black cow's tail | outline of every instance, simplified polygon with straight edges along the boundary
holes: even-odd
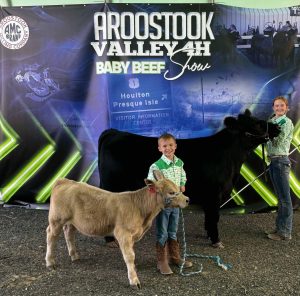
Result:
[[[99,186],[100,188],[104,188],[102,187],[101,178],[101,159],[103,156],[102,149],[103,151],[103,144],[105,141],[105,140],[118,133],[118,130],[116,129],[111,128],[103,131],[100,135],[98,141],[98,168],[100,181]]]

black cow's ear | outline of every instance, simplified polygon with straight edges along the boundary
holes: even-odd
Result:
[[[226,117],[224,120],[224,125],[229,128],[233,128],[235,127],[237,123],[237,119],[233,117],[229,116],[231,117]]]
[[[249,116],[250,118],[251,114],[251,111],[248,109],[246,109],[244,113],[244,115]]]

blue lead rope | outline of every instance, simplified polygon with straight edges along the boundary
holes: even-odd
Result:
[[[213,260],[217,265],[225,270],[231,269],[233,265],[224,263],[223,262],[219,256],[215,256],[196,254],[187,254],[186,249],[185,231],[184,222],[183,212],[181,208],[180,211],[181,217],[182,223],[183,245],[183,253],[184,253],[183,257],[183,261],[180,267],[180,269],[179,274],[183,276],[188,276],[198,274],[202,272],[203,270],[203,266],[204,265],[200,264],[200,268],[197,271],[186,273],[183,272],[184,264],[186,260],[186,257],[193,257],[209,259]]]

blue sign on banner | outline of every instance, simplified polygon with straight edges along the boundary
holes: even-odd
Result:
[[[110,126],[114,128],[136,132],[141,132],[144,134],[152,134],[153,130],[171,127],[173,119],[172,98],[170,92],[170,82],[166,80],[160,75],[146,75],[120,74],[111,79],[109,78],[109,88],[108,92],[109,102],[109,108]]]

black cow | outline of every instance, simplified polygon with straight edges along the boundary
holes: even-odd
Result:
[[[276,137],[280,131],[277,125],[253,117],[248,109],[244,114],[240,114],[237,118],[233,117],[226,117],[224,121],[225,128],[214,135],[208,137],[189,139],[177,139],[178,147],[176,153],[184,162],[184,167],[187,174],[186,194],[191,198],[192,203],[201,203],[205,214],[205,227],[208,236],[214,245],[219,242],[218,225],[220,203],[223,197],[229,196],[238,177],[242,165],[250,152],[260,144],[266,142],[268,138]],[[100,177],[100,187],[110,191],[120,191],[135,190],[141,187],[143,179],[147,177],[149,166],[161,156],[158,151],[157,138],[142,136],[113,129],[103,131],[99,139],[99,157],[98,161]]]

